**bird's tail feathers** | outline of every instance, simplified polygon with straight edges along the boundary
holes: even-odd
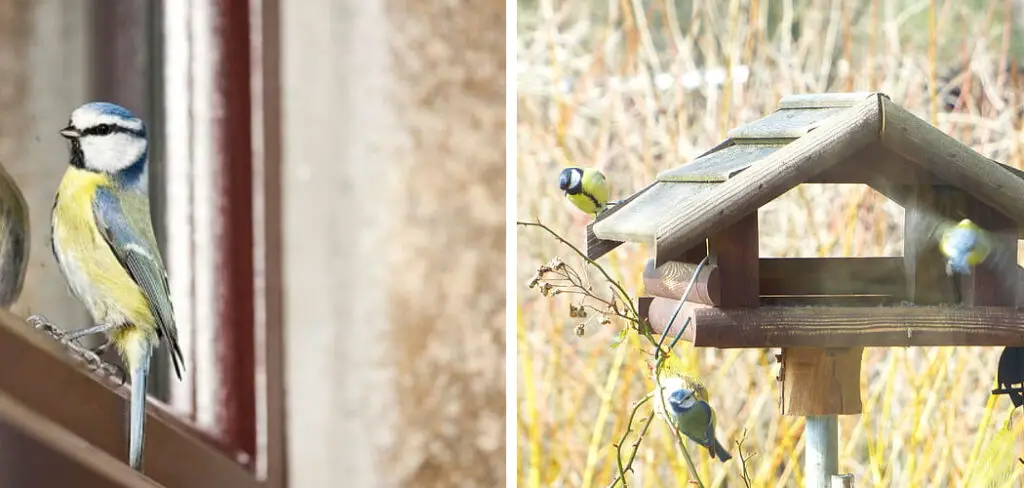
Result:
[[[729,461],[732,457],[715,437],[713,440],[713,449],[711,449],[711,457],[718,458],[722,462]]]
[[[135,364],[130,366],[131,392],[129,411],[129,464],[131,468],[140,471],[141,469],[144,438],[144,432],[147,383],[150,362],[153,350],[152,344],[148,341],[142,339],[140,346],[140,353]]]

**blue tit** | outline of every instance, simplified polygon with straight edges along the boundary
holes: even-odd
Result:
[[[954,225],[945,224],[940,227],[940,250],[947,260],[946,269],[947,274],[951,275],[955,272],[961,274],[970,274],[973,267],[985,261],[992,251],[992,240],[989,233],[979,227],[968,219],[964,219]]]
[[[18,186],[8,173],[0,165],[0,308],[9,309],[21,294],[28,265],[30,228],[27,204]]]
[[[609,205],[608,201],[610,190],[608,183],[604,175],[598,170],[590,168],[582,169],[575,166],[562,170],[559,176],[559,188],[563,191],[566,198],[578,208],[586,213],[596,216]]]
[[[163,340],[167,341],[176,375],[180,380],[184,361],[178,342],[166,273],[154,235],[148,196],[147,155],[147,134],[143,122],[126,109],[113,103],[93,102],[74,109],[68,125],[59,132],[70,144],[69,166],[60,183],[52,209],[51,242],[53,252],[72,293],[84,304],[96,325],[68,334],[64,340],[70,341],[86,335],[104,333],[119,352],[128,370],[132,390],[129,411],[129,466],[141,470],[147,377],[153,351]]]
[[[716,415],[714,410],[710,405],[707,391],[698,379],[685,375],[662,376],[660,394],[653,397],[655,411],[673,427],[692,441],[707,449],[711,458],[725,462],[733,458],[715,437]]]

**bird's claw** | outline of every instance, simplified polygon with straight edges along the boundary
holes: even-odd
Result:
[[[101,356],[104,354],[111,344],[109,337],[105,342],[96,347],[91,349],[92,352],[99,356]]]
[[[109,339],[98,347],[92,349],[81,346],[65,331],[55,325],[46,318],[40,315],[32,315],[25,319],[27,323],[37,330],[41,330],[60,342],[63,346],[76,355],[85,363],[90,372],[98,372],[107,377],[119,377],[119,384],[123,386],[127,381],[127,374],[120,366],[103,361],[101,356],[110,345]]]
[[[119,385],[123,386],[127,381],[127,374],[120,366],[103,361],[99,354],[95,349],[91,349],[80,346],[72,342],[66,342],[65,345],[79,356],[86,365],[90,372],[99,373],[108,378],[117,378]],[[110,343],[105,343],[96,349],[104,348]]]
[[[65,331],[55,326],[55,325],[42,315],[35,314],[28,317],[25,321],[35,329],[43,331],[55,338],[60,339],[66,335]]]

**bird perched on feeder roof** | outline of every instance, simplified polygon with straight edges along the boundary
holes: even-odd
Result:
[[[656,388],[653,397],[655,412],[671,426],[687,438],[707,449],[711,458],[725,462],[733,458],[716,438],[716,413],[709,403],[709,395],[705,387],[697,377],[685,373],[677,356],[669,354],[661,366],[660,371],[655,371]]]
[[[563,192],[566,198],[578,208],[586,213],[597,216],[609,206],[616,203],[609,203],[610,187],[604,174],[597,169],[589,168],[570,167],[562,170],[559,176],[559,187]]]

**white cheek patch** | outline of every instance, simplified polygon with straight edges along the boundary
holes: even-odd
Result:
[[[688,409],[694,406],[696,401],[692,394],[691,395],[685,396],[680,403],[680,407],[684,409]]]
[[[582,182],[582,172],[574,170],[570,172],[570,183],[569,188],[575,188],[580,186]]]
[[[146,149],[146,140],[133,135],[122,133],[114,133],[103,136],[95,135],[81,137],[80,142],[85,162],[87,168],[108,173],[116,173],[132,165],[143,155]]]

